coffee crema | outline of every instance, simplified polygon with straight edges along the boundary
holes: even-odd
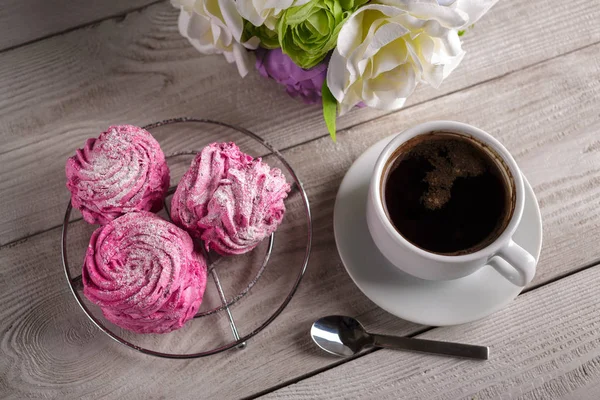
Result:
[[[502,165],[499,157],[487,146],[468,136],[447,132],[434,132],[412,138],[400,146],[390,158],[384,170],[382,185],[382,197],[387,216],[400,234],[415,246],[430,252],[446,255],[461,255],[475,252],[487,246],[497,239],[507,226],[514,210],[514,182],[507,168]]]

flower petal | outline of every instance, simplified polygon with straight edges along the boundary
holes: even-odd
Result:
[[[468,15],[468,24],[470,25],[476,23],[491,7],[495,5],[498,0],[458,0],[452,6]]]
[[[206,38],[211,35],[210,28],[210,21],[204,16],[194,13],[189,13],[182,8],[179,15],[178,24],[180,34],[188,39],[191,44],[200,52],[204,54],[214,54],[219,52],[212,43],[212,40]]]
[[[346,61],[336,47],[331,56],[327,72],[327,86],[334,97],[341,103],[344,98],[344,89],[346,85]]]
[[[398,8],[407,12],[411,15],[420,19],[437,21],[446,28],[457,29],[469,23],[467,16],[453,7],[440,6],[436,0],[379,0],[380,3]]]

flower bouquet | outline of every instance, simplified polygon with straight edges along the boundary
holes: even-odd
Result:
[[[180,8],[179,30],[197,50],[205,54],[223,54],[230,63],[235,63],[242,78],[248,73],[254,52],[256,67],[261,75],[269,77],[286,86],[287,93],[310,104],[322,101],[324,120],[334,141],[336,116],[345,114],[354,107],[366,106],[388,111],[400,109],[419,82],[438,88],[441,83],[458,65],[464,56],[460,36],[494,5],[497,0],[218,0],[172,0],[173,5]]]

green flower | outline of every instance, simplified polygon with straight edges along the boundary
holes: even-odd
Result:
[[[248,21],[245,21],[244,25],[243,40],[245,37],[246,41],[252,37],[256,37],[260,39],[260,46],[269,49],[274,49],[280,47],[279,40],[276,32],[268,28],[264,25],[257,27]]]
[[[337,36],[344,22],[356,9],[364,4],[369,0],[312,0],[305,5],[288,8],[283,14],[278,24],[279,43],[285,53],[300,67],[306,69],[312,68],[325,58],[328,52],[336,46]]]

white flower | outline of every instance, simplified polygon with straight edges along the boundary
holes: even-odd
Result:
[[[276,24],[282,11],[293,6],[299,6],[307,3],[311,0],[236,0],[237,7],[240,13],[244,18],[257,27],[264,24],[268,29],[275,30]]]
[[[179,29],[181,34],[188,39],[197,50],[204,54],[223,54],[229,63],[236,63],[239,73],[243,77],[247,74],[251,63],[249,55],[246,49],[254,49],[258,47],[259,39],[254,38],[242,43],[241,39],[243,30],[244,22],[236,7],[234,0],[172,0],[173,5],[181,8],[179,19]]]
[[[473,23],[497,1],[455,0],[379,0],[380,4],[369,4],[359,9],[349,18],[340,31],[337,43],[329,64],[327,82],[329,89],[338,102],[340,116],[361,102],[370,107],[385,110],[395,110],[402,107],[419,82],[425,82],[437,88],[446,77],[458,66],[464,55],[458,34],[458,30]],[[474,3],[486,4],[484,8],[473,7]]]

